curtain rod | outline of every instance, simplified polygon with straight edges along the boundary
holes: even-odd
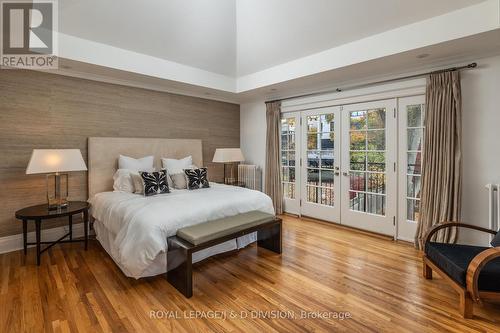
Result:
[[[446,72],[455,71],[466,69],[472,69],[477,67],[477,63],[474,62],[467,65],[462,66],[443,69],[417,74],[389,79],[361,84],[348,87],[344,89],[338,88],[334,90],[323,91],[312,93],[287,97],[268,101],[265,103],[269,103],[294,99],[302,98],[307,97],[311,97],[330,93],[341,92],[346,90],[362,88],[363,87],[381,84],[393,82],[403,80],[417,78],[430,75],[435,74]]]

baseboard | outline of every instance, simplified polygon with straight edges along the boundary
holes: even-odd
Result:
[[[23,234],[17,234],[0,238],[0,253],[6,253],[23,249]],[[41,235],[42,241],[47,241],[56,240],[61,237],[65,234],[69,232],[69,226],[64,226],[48,229],[42,230]],[[75,238],[84,237],[84,230],[83,223],[73,224],[73,237]],[[28,242],[35,242],[35,232],[28,232]]]

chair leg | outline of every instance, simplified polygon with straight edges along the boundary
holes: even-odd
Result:
[[[423,277],[426,279],[432,279],[432,268],[426,264],[425,259],[423,262]]]
[[[464,318],[469,319],[473,317],[473,301],[468,292],[464,290],[464,292],[460,294],[460,313],[463,317]]]

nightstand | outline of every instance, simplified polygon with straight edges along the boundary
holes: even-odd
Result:
[[[41,253],[47,250],[54,245],[58,243],[65,243],[84,242],[85,250],[88,248],[88,213],[90,205],[86,202],[76,201],[69,201],[67,207],[55,210],[49,210],[47,204],[38,205],[29,207],[19,210],[15,213],[16,218],[22,220],[23,226],[23,234],[24,254],[27,255],[27,245],[36,245],[37,265],[40,265],[40,257]],[[58,218],[60,217],[68,217],[69,227],[69,232],[57,240],[55,241],[41,241],[41,225],[44,220]],[[84,232],[84,240],[73,240],[73,216],[79,214],[83,214]],[[35,225],[36,242],[27,242],[27,225],[29,221],[33,221]],[[49,244],[42,251],[41,244]],[[68,236],[70,239],[65,240]]]

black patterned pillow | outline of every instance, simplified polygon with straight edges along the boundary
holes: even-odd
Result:
[[[209,183],[207,179],[207,169],[205,168],[201,168],[197,169],[185,169],[184,171],[187,177],[187,188],[190,190],[198,189],[203,188],[207,188],[209,187]]]
[[[145,172],[141,171],[139,173],[143,180],[144,186],[144,196],[150,196],[158,194],[166,193],[170,192],[167,181],[167,174],[166,170],[162,170],[157,172]]]

